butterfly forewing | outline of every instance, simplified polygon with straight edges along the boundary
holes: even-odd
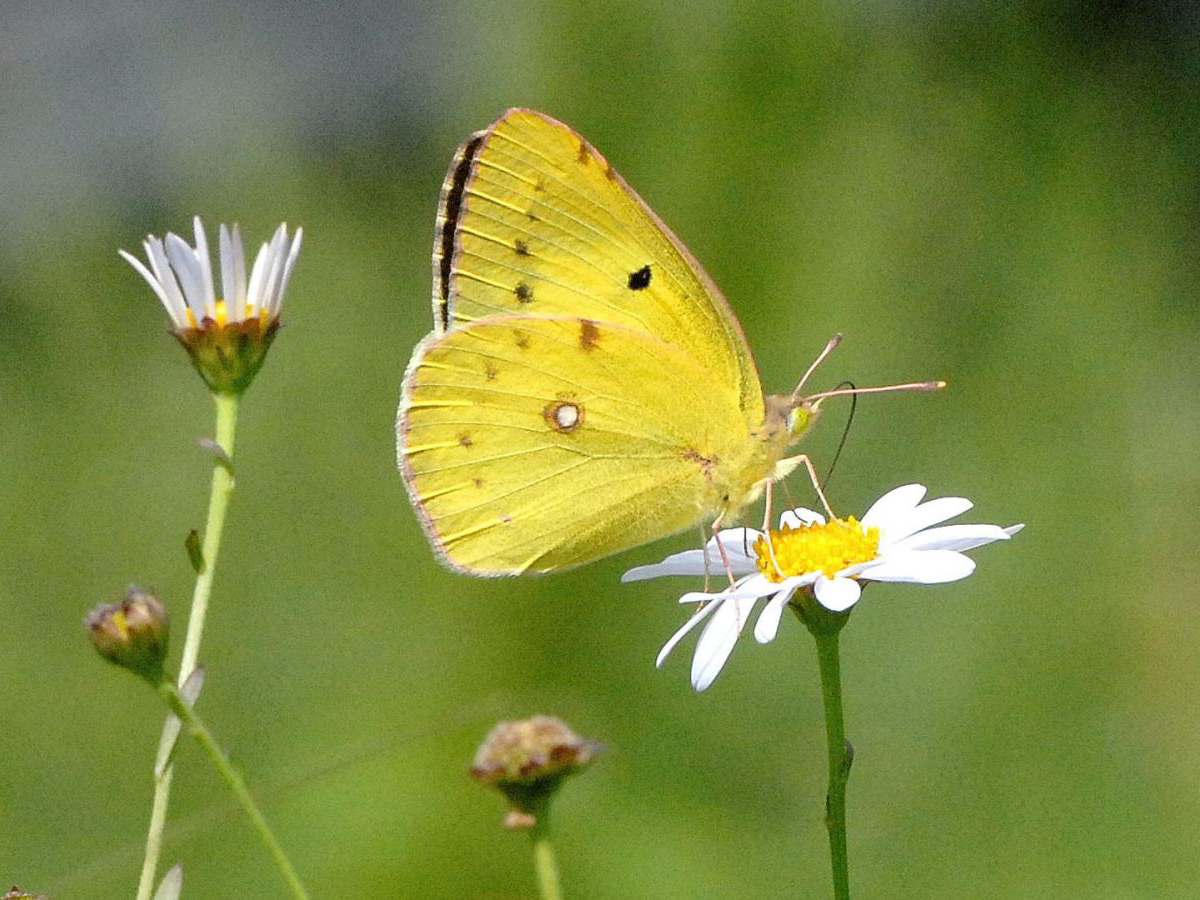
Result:
[[[757,372],[739,325],[717,288],[683,246],[592,146],[565,125],[530,110],[510,110],[489,129],[464,143],[447,176],[434,244],[435,318],[443,331],[493,315],[578,316],[638,329],[676,347],[720,382],[733,386],[750,428],[762,421],[763,403]]]
[[[504,316],[467,324],[427,339],[416,351],[405,380],[399,436],[400,466],[433,546],[452,567],[475,574],[501,575],[562,570],[683,529],[720,504],[706,471],[745,440],[737,392],[678,349],[642,331],[587,319]]]

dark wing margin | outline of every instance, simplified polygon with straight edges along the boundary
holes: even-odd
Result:
[[[474,134],[460,145],[453,158],[443,183],[435,225],[434,246],[432,262],[434,287],[433,305],[436,332],[443,332],[449,329],[449,308],[450,278],[455,252],[455,237],[462,210],[465,188],[474,160],[487,132],[481,131]]]

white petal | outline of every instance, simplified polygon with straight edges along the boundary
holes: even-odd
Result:
[[[849,578],[835,577],[831,579],[821,574],[817,579],[814,586],[814,592],[817,600],[826,608],[835,612],[841,612],[848,609],[856,603],[861,595],[861,589],[857,581]]]
[[[681,597],[679,602],[684,604],[707,601],[711,599],[755,600],[773,594],[781,587],[760,574],[756,574],[739,580],[732,586],[718,593],[706,592],[692,592],[686,593]]]
[[[952,550],[932,550],[899,552],[890,554],[877,565],[864,572],[861,577],[866,580],[929,584],[951,582],[967,577],[975,570],[975,563],[971,558]]]
[[[1007,540],[1010,534],[999,526],[983,524],[960,524],[926,529],[892,544],[890,552],[942,549],[961,551],[972,549],[999,540]]]
[[[755,625],[754,636],[757,642],[761,644],[768,643],[774,639],[777,633],[783,609],[794,592],[794,590],[779,591],[764,607]]]
[[[239,321],[244,320],[246,313],[246,279],[244,251],[239,226],[235,223],[232,229],[231,240],[233,252],[233,266],[234,288],[232,301],[239,308]],[[227,295],[225,299],[229,303],[231,298]]]
[[[172,270],[162,242],[153,236],[149,236],[143,245],[155,275],[171,300],[171,307],[174,311],[172,317],[178,327],[183,328],[192,327],[195,323],[189,320],[187,303]]]
[[[836,573],[835,577],[840,578],[853,578],[873,568],[882,562],[884,558],[877,558],[869,561],[852,565],[840,570]]]
[[[691,670],[691,680],[695,691],[703,691],[711,685],[730,656],[740,634],[741,602],[728,600],[721,605],[705,627],[695,649]]]
[[[181,324],[177,319],[175,310],[163,287],[146,266],[134,256],[123,250],[118,250],[119,255],[133,266],[136,270],[153,289],[176,326],[180,328]]]
[[[199,216],[194,216],[194,231],[196,243],[195,253],[201,278],[204,295],[205,309],[210,317],[216,319],[216,311],[215,294],[210,254],[205,233]]]
[[[967,498],[947,497],[935,499],[919,505],[908,513],[894,516],[887,523],[880,523],[880,551],[893,546],[898,541],[931,526],[969,510],[973,504]]]
[[[623,573],[620,580],[623,584],[673,575],[705,575],[704,560],[704,551],[694,549],[672,554],[659,563],[637,566]]]
[[[288,253],[281,281],[273,311],[277,316],[292,273],[301,245],[303,234],[303,228],[298,228],[291,244],[291,248]]]
[[[752,613],[759,598],[757,596],[735,600],[737,612],[737,618],[739,635],[743,631]]]
[[[268,318],[272,318],[279,305],[279,290],[285,258],[286,229],[282,223],[273,235],[270,246],[271,252],[271,263],[264,289],[263,309],[268,312]]]
[[[265,243],[260,247],[251,271],[247,293],[247,304],[251,316],[258,316],[264,307],[263,298],[263,283],[267,275],[270,259],[269,246]]]
[[[198,325],[209,314],[206,308],[203,282],[194,251],[188,244],[175,234],[169,233],[165,239],[165,250],[172,268],[178,279],[187,303]]]
[[[1023,530],[1025,526],[1024,522],[1016,525],[1006,527],[1003,529],[1010,537]]]
[[[737,528],[721,530],[717,537],[724,548],[734,575],[750,574],[758,570],[753,546],[762,534],[756,530],[747,528]],[[715,554],[717,570],[722,571],[723,565],[714,539],[710,539],[707,546],[711,561]]]
[[[802,526],[816,524],[825,524],[825,518],[821,514],[806,508],[796,508],[792,510],[783,511],[779,519],[780,528],[786,527],[795,528]]]
[[[898,515],[904,515],[912,511],[926,494],[926,488],[919,484],[910,484],[893,489],[881,496],[870,508],[860,521],[866,526],[881,527]]]
[[[220,224],[219,229],[219,252],[221,273],[222,295],[225,302],[228,321],[235,323],[241,322],[244,316],[244,307],[239,307],[236,298],[236,282],[234,272],[234,254],[230,232],[225,224]]]
[[[636,567],[623,574],[621,580],[625,583],[672,575],[724,575],[724,568],[716,543],[716,537],[709,540],[704,550],[694,549],[672,554],[659,563]],[[760,535],[756,530],[738,528],[721,531],[718,536],[727,553],[734,577],[757,572],[757,566],[753,557],[746,553]],[[707,567],[705,556],[707,552]]]
[[[656,668],[661,668],[669,654],[674,648],[686,635],[711,614],[722,604],[719,600],[706,605],[689,618],[685,624],[676,631],[660,651],[656,659]]]

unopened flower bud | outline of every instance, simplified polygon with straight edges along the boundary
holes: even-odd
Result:
[[[164,680],[163,665],[167,652],[169,628],[167,613],[156,597],[131,585],[120,603],[99,605],[88,614],[84,621],[93,644],[103,657],[156,684]]]
[[[535,716],[526,720],[499,723],[492,730],[477,751],[470,774],[483,784],[499,789],[509,801],[510,809],[504,823],[508,829],[527,829],[535,826],[537,817],[565,777],[586,768],[601,749],[600,744],[580,738],[559,718],[547,716]]]

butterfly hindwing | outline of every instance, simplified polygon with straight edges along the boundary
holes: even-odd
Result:
[[[497,316],[430,336],[417,350],[405,378],[398,438],[400,467],[433,546],[451,567],[474,574],[501,575],[562,570],[691,526],[704,509],[713,507],[711,468],[743,431],[738,394],[676,348],[638,330],[586,319]],[[663,372],[670,372],[671,390],[663,392]]]

